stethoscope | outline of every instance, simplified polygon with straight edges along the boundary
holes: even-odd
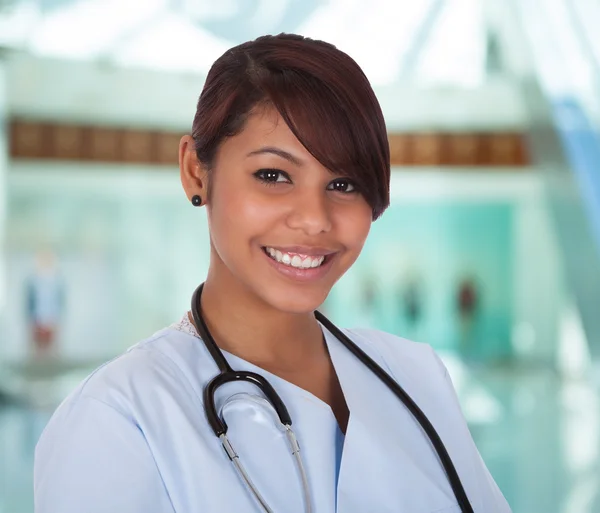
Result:
[[[310,492],[299,445],[292,429],[292,421],[284,402],[264,377],[254,372],[233,370],[218,347],[207,326],[200,311],[200,300],[204,284],[201,284],[195,291],[192,298],[191,311],[198,333],[215,362],[220,372],[205,386],[203,394],[205,414],[212,429],[221,442],[225,451],[232,462],[238,474],[262,508],[267,513],[274,513],[252,482],[227,436],[227,424],[217,409],[215,401],[215,393],[220,386],[230,382],[247,381],[259,388],[276,413],[280,424],[284,431],[301,477],[306,513],[312,512]],[[442,464],[462,513],[474,513],[453,463],[440,437],[427,417],[412,399],[396,381],[320,312],[315,311],[315,318],[387,386],[408,409],[428,436]]]

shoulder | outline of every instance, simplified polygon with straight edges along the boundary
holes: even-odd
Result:
[[[385,332],[371,329],[345,329],[345,333],[384,368],[407,393],[432,424],[441,438],[460,476],[464,486],[477,511],[510,513],[510,508],[486,467],[472,438],[451,379],[443,362],[430,345],[411,341]]]
[[[460,476],[464,486],[477,511],[502,512],[510,513],[510,508],[486,467],[472,438],[451,379],[445,366],[432,347],[427,344],[413,342],[385,332],[371,329],[342,330],[366,352],[380,363],[415,402],[435,428],[442,440]]]
[[[76,388],[55,411],[36,444],[34,467],[34,492],[37,512],[71,512],[90,511],[91,506],[94,512],[130,511],[159,512],[174,511],[157,466],[147,428],[158,418],[166,417],[160,404],[151,403],[152,398],[166,396],[157,392],[157,382],[168,383],[171,376],[176,374],[166,358],[159,358],[159,353],[142,348],[149,339],[97,369]]]
[[[439,357],[429,344],[413,341],[382,331],[374,329],[357,328],[343,330],[349,337],[362,346],[364,350],[371,351],[378,354],[388,367],[400,367],[406,371],[413,370],[417,372],[430,371],[446,375],[447,372]]]
[[[55,416],[66,414],[88,398],[106,405],[127,417],[135,417],[141,403],[152,400],[158,394],[181,394],[182,390],[193,394],[192,386],[188,377],[186,363],[192,359],[189,353],[197,346],[190,335],[166,328],[137,343],[121,354],[96,369],[79,384],[63,402],[56,411]]]
[[[348,329],[342,330],[370,356],[404,388],[422,404],[429,405],[434,409],[439,408],[443,411],[451,410],[462,415],[453,384],[444,363],[429,344],[411,341],[380,330],[362,329]]]

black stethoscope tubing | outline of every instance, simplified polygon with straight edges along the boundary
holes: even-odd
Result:
[[[195,291],[192,298],[191,311],[197,329],[200,336],[219,369],[219,374],[208,383],[203,392],[204,407],[208,422],[217,437],[227,433],[227,423],[218,415],[215,400],[216,391],[222,384],[238,381],[246,381],[258,387],[273,406],[282,424],[292,425],[292,421],[286,406],[275,390],[264,377],[256,373],[247,371],[234,371],[229,364],[213,338],[201,314],[200,300],[204,284],[202,283]],[[315,311],[315,317],[323,325],[353,354],[387,386],[407,408],[425,432],[439,457],[456,499],[463,513],[473,513],[472,507],[452,461],[439,435],[425,414],[401,386],[372,359],[320,312]]]

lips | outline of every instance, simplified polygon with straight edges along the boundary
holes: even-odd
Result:
[[[292,248],[288,247],[285,253],[271,246],[262,247],[262,252],[272,267],[286,277],[295,281],[306,282],[315,281],[324,277],[330,269],[336,253],[323,248],[308,248],[295,246],[293,249],[302,251],[306,253],[295,252],[287,252]],[[279,251],[281,257],[279,261],[268,253],[268,248],[272,251]],[[311,262],[310,267],[303,267],[305,262]],[[316,262],[320,262],[317,266],[312,266]],[[308,255],[307,253],[316,253],[316,255]],[[293,265],[294,259],[296,265]],[[289,259],[288,263],[285,262]]]
[[[304,254],[285,252],[269,247],[262,248],[270,257],[278,262],[295,268],[304,269],[319,267],[324,261],[326,257],[322,255],[318,256],[311,256]]]

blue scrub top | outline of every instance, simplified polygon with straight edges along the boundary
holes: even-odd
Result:
[[[219,371],[186,316],[182,322],[160,331],[94,372],[62,403],[47,426],[36,448],[34,487],[36,513],[187,513],[260,512],[206,421],[202,401],[203,388]],[[230,353],[224,353],[232,368],[259,372],[270,382],[288,407],[302,451],[314,511],[321,513],[364,513],[368,511],[404,513],[457,513],[459,509],[436,453],[417,422],[398,399],[334,337],[324,329],[325,340],[351,415],[344,438],[330,407],[310,393]],[[430,347],[374,330],[344,330],[347,335],[400,383],[433,423],[446,447],[476,513],[508,513],[510,509],[482,461],[470,435],[445,367]],[[303,513],[305,507],[298,473],[281,429],[274,426],[271,413],[242,398],[258,392],[246,383],[233,383],[219,389],[216,398],[217,407],[224,405],[230,439],[261,494],[276,512]]]

